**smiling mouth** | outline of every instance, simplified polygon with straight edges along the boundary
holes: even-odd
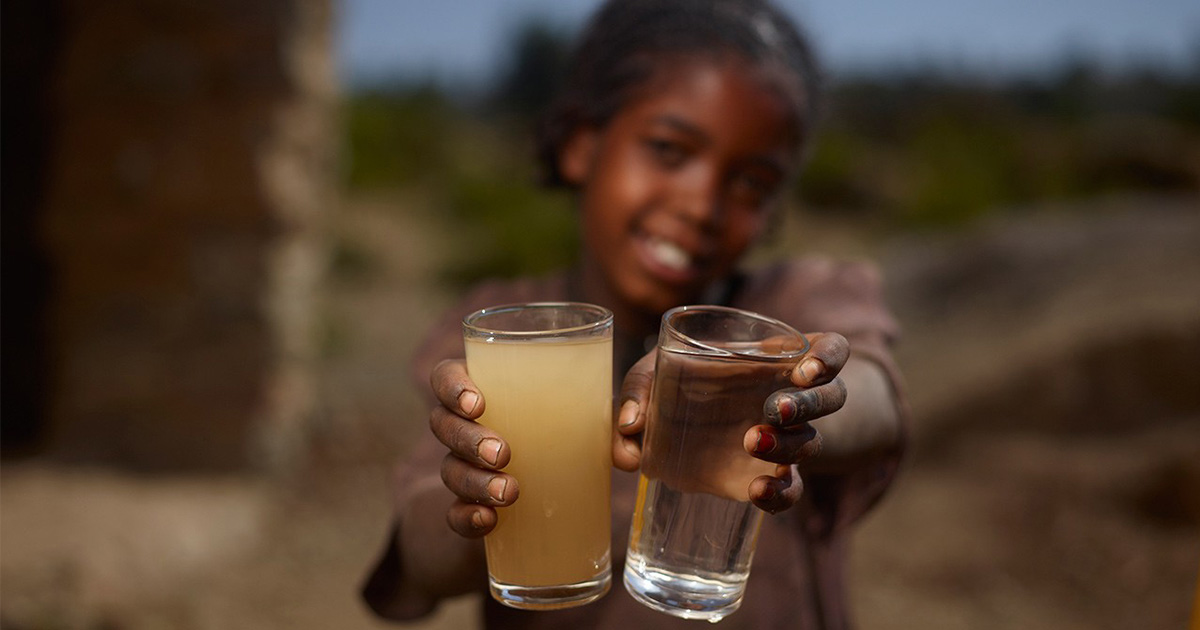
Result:
[[[677,243],[654,236],[644,235],[639,250],[644,267],[654,276],[660,280],[672,284],[687,284],[693,282],[699,275],[702,261]]]
[[[674,271],[685,272],[693,266],[693,260],[691,255],[681,247],[669,241],[651,238],[646,244],[649,252],[656,262]]]

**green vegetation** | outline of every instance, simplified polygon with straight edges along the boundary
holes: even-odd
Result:
[[[374,91],[351,96],[344,103],[344,134],[348,154],[346,175],[347,183],[352,190],[359,190],[423,185],[436,187],[442,174],[454,168],[457,160],[447,139],[462,116],[433,85],[413,86],[396,86],[386,91]]]
[[[1032,207],[1040,203],[1126,193],[1200,194],[1200,55],[1189,73],[1171,75],[1144,69],[1110,77],[1080,62],[1043,79],[977,80],[928,72],[885,77],[850,77],[835,81],[829,96],[829,113],[793,194],[804,211],[863,218],[892,230],[954,227],[984,215]],[[446,279],[465,283],[484,275],[512,275],[547,270],[571,260],[578,239],[569,197],[538,188],[531,144],[533,117],[560,67],[563,49],[547,29],[534,26],[523,31],[516,41],[513,67],[502,73],[482,105],[464,106],[430,84],[398,85],[348,95],[344,108],[347,165],[344,180],[349,192],[412,191],[447,221],[470,255]]]
[[[409,89],[395,87],[352,95],[343,106],[346,163],[345,183],[348,193],[409,192],[401,197],[424,200],[396,211],[425,211],[448,226],[465,254],[447,268],[445,280],[467,284],[483,276],[506,276],[547,271],[573,260],[578,234],[568,196],[538,187],[530,135],[517,118],[486,114],[459,106],[428,84]],[[337,250],[333,270],[347,276],[359,275],[369,264],[357,258],[353,250],[343,247]]]
[[[1200,122],[1194,106],[1200,107],[1200,66],[1190,76],[1174,77],[1145,71],[1109,78],[1084,66],[1075,66],[1053,78],[992,83],[942,78],[932,74],[887,79],[857,78],[836,83],[831,96],[831,111],[810,162],[799,181],[797,195],[801,205],[815,212],[855,212],[879,215],[898,228],[960,224],[975,217],[1045,201],[1077,199],[1124,192],[1192,193],[1200,192]]]

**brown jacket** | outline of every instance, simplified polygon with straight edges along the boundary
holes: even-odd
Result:
[[[877,502],[896,474],[900,458],[900,450],[850,475],[805,478],[805,496],[796,508],[765,518],[742,607],[720,623],[722,630],[741,628],[850,628],[844,575],[850,527]],[[899,329],[883,303],[880,277],[871,265],[806,258],[776,264],[743,276],[718,301],[780,319],[805,332],[838,332],[850,340],[853,355],[877,362],[891,378],[906,427],[907,417],[898,374],[888,349]],[[634,601],[620,584],[631,516],[636,496],[637,473],[613,472],[613,589],[598,602],[574,609],[535,613],[506,608],[485,595],[483,614],[486,628],[652,629],[697,628],[697,622],[684,621],[651,610]],[[547,277],[488,283],[476,288],[432,330],[415,357],[413,376],[420,390],[428,392],[428,374],[441,359],[462,357],[461,321],[464,315],[486,306],[529,301],[562,301],[570,297],[565,273]],[[428,434],[402,469],[401,478],[416,479],[437,474],[445,449]],[[395,559],[383,558],[371,581],[394,579]],[[486,594],[486,581],[481,575],[480,590]],[[398,490],[397,501],[405,500],[403,489]]]

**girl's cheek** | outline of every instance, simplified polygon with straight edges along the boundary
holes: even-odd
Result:
[[[765,234],[768,223],[768,210],[748,211],[734,223],[734,227],[730,230],[734,248],[739,249],[744,252],[760,240]]]

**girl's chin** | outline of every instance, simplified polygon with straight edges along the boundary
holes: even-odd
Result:
[[[701,291],[687,290],[680,288],[665,288],[660,285],[647,284],[651,285],[638,292],[638,298],[632,302],[638,306],[639,310],[656,319],[669,309],[679,306],[698,303],[701,299]]]

